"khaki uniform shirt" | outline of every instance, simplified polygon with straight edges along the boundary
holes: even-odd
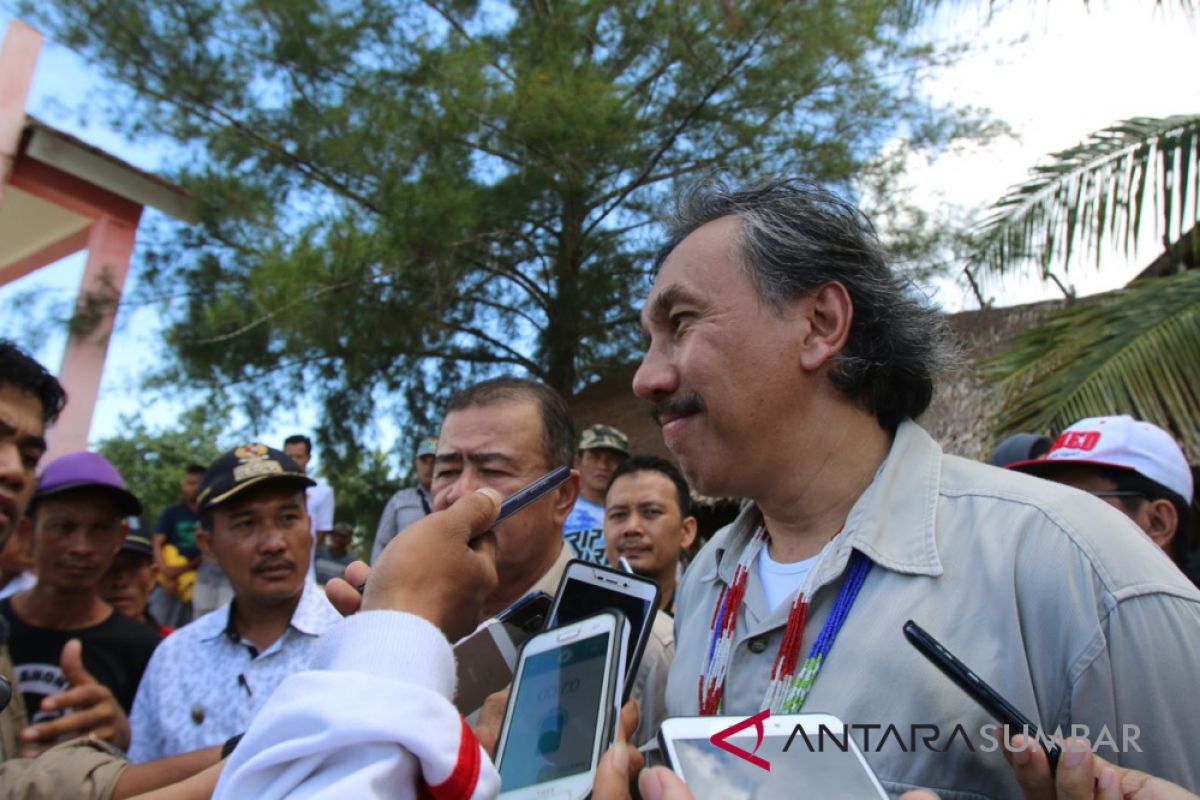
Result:
[[[669,670],[675,653],[674,632],[671,618],[657,610],[630,695],[631,699],[636,702],[639,712],[639,723],[630,740],[636,747],[655,740],[662,721],[666,716],[666,687]],[[572,549],[564,544],[557,559],[551,568],[529,591],[542,591],[553,597],[570,561],[574,556]]]
[[[1123,753],[1100,747],[1100,756],[1200,791],[1200,710],[1195,701],[1200,672],[1200,593],[1127,517],[1104,502],[1069,487],[947,455],[917,424],[905,421],[875,479],[853,507],[816,580],[800,653],[806,655],[831,610],[852,548],[861,551],[875,563],[804,704],[803,711],[830,713],[849,725],[869,726],[866,758],[891,794],[926,786],[944,798],[1011,798],[1021,793],[1003,756],[981,732],[993,719],[910,646],[901,631],[905,620],[914,619],[1025,715],[1048,731],[1086,725],[1092,745],[1103,744],[1103,727]],[[698,714],[697,680],[703,668],[714,605],[761,518],[753,504],[709,542],[686,572],[678,597],[675,625],[677,651],[666,690],[669,717]],[[721,714],[745,717],[761,711],[773,659],[783,635],[790,603],[767,609],[757,569],[752,567],[737,622]],[[922,743],[928,727],[910,736],[913,725],[938,725],[937,753]],[[850,729],[856,743],[864,745],[863,729]],[[1138,739],[1121,746],[1135,725]],[[953,732],[960,724],[972,747]],[[884,735],[892,724],[900,736]]]
[[[0,765],[0,800],[60,800],[64,798],[75,800],[109,800],[113,795],[118,779],[129,763],[119,752],[106,743],[94,739],[78,738],[52,748],[36,759],[11,759]]]

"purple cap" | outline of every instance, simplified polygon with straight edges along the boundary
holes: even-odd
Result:
[[[117,501],[123,517],[140,514],[142,510],[141,502],[127,488],[119,472],[103,455],[86,450],[62,456],[49,463],[43,471],[33,498],[33,504],[46,497],[81,488],[97,487],[109,490]]]

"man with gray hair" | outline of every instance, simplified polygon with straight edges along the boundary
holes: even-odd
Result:
[[[715,535],[690,565],[677,596],[675,657],[667,686],[667,716],[827,711],[846,722],[889,792],[930,786],[946,797],[1011,797],[1030,787],[1052,789],[1045,753],[1034,749],[1009,763],[981,734],[996,721],[906,643],[901,627],[913,618],[1046,732],[1086,725],[1092,737],[1140,731],[1140,742],[1104,758],[1197,788],[1200,769],[1192,748],[1200,736],[1200,717],[1178,699],[1194,691],[1194,654],[1200,650],[1200,594],[1114,507],[1063,487],[948,455],[915,421],[931,402],[937,371],[952,359],[941,320],[892,272],[871,226],[856,209],[818,186],[784,179],[737,191],[709,182],[685,193],[656,263],[655,281],[641,314],[649,346],[634,380],[634,392],[652,403],[664,437],[691,485],[702,494],[751,499],[736,521]],[[936,742],[908,746],[913,725],[940,731]],[[970,744],[946,739],[961,726]],[[904,739],[880,738],[891,725]]]

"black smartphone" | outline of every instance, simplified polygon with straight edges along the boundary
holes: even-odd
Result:
[[[550,629],[586,618],[605,609],[615,609],[621,612],[628,622],[627,630],[629,656],[624,677],[623,701],[628,700],[659,603],[659,587],[653,580],[603,567],[581,560],[572,560],[568,565],[557,591],[546,627]]]
[[[501,690],[511,682],[521,646],[532,636],[540,631],[550,610],[551,600],[549,595],[541,591],[528,594],[500,612],[454,646],[457,675],[455,705],[465,717],[480,709],[489,695]]]
[[[542,629],[551,609],[552,597],[545,592],[534,591],[521,598],[497,614],[494,619],[503,625],[518,648],[528,638]]]
[[[1038,727],[964,664],[931,635],[912,620],[908,620],[903,627],[903,633],[910,643],[959,687],[996,719],[1011,730],[1019,730],[1041,743],[1045,741]],[[1053,745],[1046,751],[1052,775],[1056,768],[1062,750],[1057,745]]]

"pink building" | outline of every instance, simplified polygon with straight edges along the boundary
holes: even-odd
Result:
[[[0,286],[84,249],[87,254],[77,302],[84,323],[72,330],[58,375],[68,394],[68,406],[51,432],[46,462],[60,454],[85,448],[106,356],[143,208],[149,206],[178,219],[192,221],[187,191],[28,116],[25,108],[43,38],[40,33],[16,20],[9,27],[0,50]]]

